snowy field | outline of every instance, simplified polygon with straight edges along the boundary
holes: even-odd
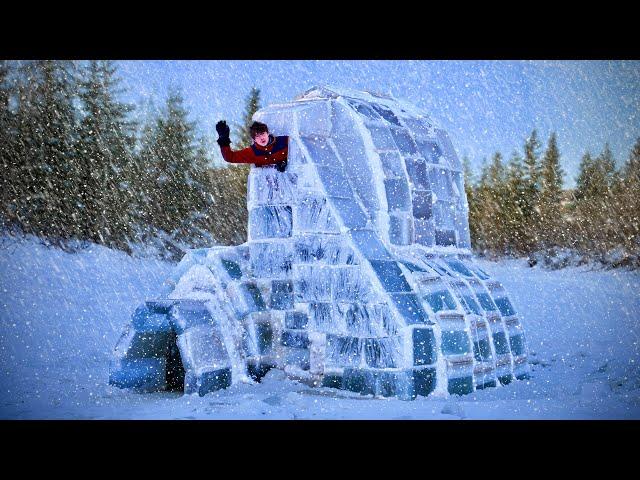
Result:
[[[0,237],[0,419],[640,419],[640,272],[591,270],[585,267],[552,271],[527,267],[525,260],[495,262],[480,261],[480,266],[504,284],[517,310],[521,312],[532,363],[532,379],[459,397],[422,398],[409,402],[392,399],[376,399],[355,393],[324,388],[312,388],[284,377],[283,372],[272,370],[260,384],[242,384],[202,397],[170,393],[136,394],[108,386],[108,364],[114,346],[135,307],[145,300],[156,296],[173,266],[159,261],[138,259],[96,245],[75,255],[42,246],[36,242]]]

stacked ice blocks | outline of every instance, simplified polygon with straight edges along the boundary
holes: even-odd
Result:
[[[472,263],[466,201],[461,166],[446,133],[435,127],[426,115],[414,107],[382,95],[315,87],[291,103],[270,106],[256,113],[253,119],[266,123],[275,135],[289,135],[289,161],[285,173],[270,167],[252,167],[248,185],[249,239],[244,245],[189,251],[167,283],[167,300],[147,303],[144,315],[138,312],[118,345],[111,381],[118,386],[148,391],[168,389],[183,378],[172,370],[184,369],[184,392],[206,393],[249,377],[257,380],[274,366],[319,385],[375,395],[412,399],[418,395],[470,393],[476,389],[505,384],[528,375],[526,345],[520,320],[502,285]],[[150,338],[142,349],[135,338]]]

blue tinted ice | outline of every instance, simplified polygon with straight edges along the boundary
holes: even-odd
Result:
[[[428,171],[432,191],[437,195],[438,199],[443,200],[448,200],[452,198],[451,179],[448,170],[435,167],[431,167]]]
[[[251,261],[250,259],[251,270],[254,276],[261,278],[266,278],[281,277],[289,275],[292,268],[293,256],[293,250],[289,244],[281,244],[269,242],[251,242],[249,248]]]
[[[424,298],[429,304],[433,311],[436,312],[443,310],[456,310],[456,304],[451,294],[448,290],[441,290],[432,293],[426,294]]]
[[[523,355],[526,351],[524,337],[521,333],[520,335],[511,336],[510,339],[511,350],[513,355]]]
[[[384,175],[388,177],[404,178],[404,171],[401,164],[402,160],[401,156],[396,152],[379,152]]]
[[[295,298],[297,302],[306,302],[331,301],[331,290],[333,274],[333,269],[327,266],[319,265],[297,265],[294,272],[295,290]]]
[[[435,241],[435,234],[434,225],[432,220],[422,219],[415,219],[414,223],[415,241],[417,243],[426,246],[433,246]]]
[[[342,135],[333,139],[337,150],[341,157],[355,191],[363,205],[370,211],[378,208],[379,202],[374,188],[375,177],[371,168],[369,157],[367,153],[361,135]]]
[[[261,205],[288,204],[291,205],[295,200],[295,196],[297,188],[297,174],[289,172],[279,172],[278,170],[270,168],[256,168],[251,170],[250,174],[248,194],[250,201]]]
[[[398,126],[402,126],[395,114],[389,109],[378,104],[372,103],[371,106],[374,110],[388,122],[391,124]]]
[[[442,350],[445,355],[456,355],[470,353],[471,349],[469,338],[465,331],[458,331],[442,330]]]
[[[415,294],[411,293],[406,294],[402,293],[392,293],[390,297],[407,324],[432,323],[429,319],[427,314],[422,307],[418,298]]]
[[[384,183],[389,211],[399,210],[406,211],[410,210],[411,206],[411,202],[409,192],[408,185],[405,179],[388,178],[384,180]]]
[[[348,182],[346,172],[342,167],[336,168],[318,166],[318,174],[324,186],[328,196],[334,197],[353,198],[353,194]]]
[[[368,129],[371,135],[375,148],[379,150],[396,150],[396,144],[388,128],[369,125]]]
[[[427,219],[431,218],[432,212],[432,196],[430,191],[424,191],[416,190],[412,192],[412,210],[414,218],[423,219]]]
[[[421,158],[406,158],[405,163],[410,182],[415,189],[426,190],[431,190],[430,181],[427,172],[426,162]]]
[[[313,163],[320,165],[336,168],[342,166],[342,164],[325,138],[317,137],[313,137],[309,138],[301,138],[302,142],[309,152],[313,160]]]
[[[342,218],[343,223],[349,228],[353,229],[366,227],[367,222],[367,217],[362,209],[353,199],[334,198],[330,198]]]
[[[410,292],[411,288],[407,282],[401,270],[395,261],[375,260],[371,260],[371,264],[378,278],[382,284],[384,289],[389,292]]]
[[[515,315],[516,312],[508,298],[504,297],[502,298],[494,298],[494,302],[498,307],[502,315],[507,316]]]
[[[444,262],[453,270],[458,273],[464,276],[473,278],[473,274],[460,260],[453,258],[444,258]]]
[[[327,104],[323,102],[309,102],[304,107],[297,109],[296,117],[297,116],[298,131],[301,137],[309,137],[313,136],[328,137],[330,134],[332,126],[330,119],[330,111]]]
[[[329,264],[354,264],[355,260],[353,251],[344,238],[336,235],[307,234],[297,238],[295,243],[296,261],[303,263],[308,263],[321,262]]]
[[[369,259],[390,259],[392,258],[387,249],[382,242],[377,232],[370,230],[362,230],[358,229],[349,231],[349,236],[352,238],[354,243],[364,256]]]
[[[292,206],[261,206],[251,209],[249,216],[249,235],[252,239],[275,238],[287,237],[291,236],[292,224]]]
[[[418,152],[415,142],[411,138],[406,129],[398,129],[392,128],[390,130],[396,144],[402,155],[416,155]]]
[[[359,266],[345,266],[343,267],[337,267],[333,269],[332,285],[333,299],[336,302],[346,301],[347,302],[365,302],[371,299],[371,292],[370,281]]]
[[[413,241],[413,234],[414,230],[412,221],[408,214],[399,213],[389,215],[389,234],[390,242],[395,245],[410,245]]]
[[[441,229],[452,230],[454,227],[455,205],[447,201],[437,200],[433,206],[433,210],[435,222],[435,225]]]
[[[380,336],[384,332],[383,327],[383,319],[380,314],[373,305],[362,303],[337,303],[337,313],[341,316],[346,327],[349,335],[368,337]]]
[[[313,195],[309,194],[302,197],[299,201],[295,209],[295,227],[297,231],[336,233],[339,232],[337,220],[334,216],[327,198],[320,195]]]
[[[398,367],[398,360],[401,343],[401,337],[388,337],[384,338],[370,338],[364,339],[363,345],[363,349],[366,363],[369,367],[382,369],[387,368],[394,368]]]
[[[497,310],[495,305],[488,294],[483,292],[476,292],[476,295],[483,309],[487,311],[493,311]]]
[[[326,355],[327,359],[326,363],[328,366],[345,367],[351,366],[355,367],[359,366],[361,362],[363,341],[359,338],[355,337],[338,335],[327,335],[326,344]]]
[[[358,113],[367,118],[373,120],[379,120],[380,116],[371,108],[364,104],[353,100],[347,100],[348,104],[355,109]]]
[[[454,230],[444,230],[436,229],[435,234],[435,244],[442,246],[456,246],[456,239]]]

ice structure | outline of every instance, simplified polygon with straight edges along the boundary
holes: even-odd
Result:
[[[251,168],[248,186],[249,240],[241,245],[189,250],[166,283],[166,298],[148,301],[137,309],[117,345],[109,383],[138,391],[178,390],[202,395],[240,381],[259,380],[271,368],[280,368],[293,377],[317,386],[340,388],[367,394],[413,399],[418,395],[466,394],[482,388],[503,385],[528,376],[527,350],[521,322],[502,285],[475,265],[470,250],[467,201],[464,188],[462,168],[446,132],[435,127],[427,115],[408,104],[383,95],[321,87],[311,89],[291,103],[270,106],[257,112],[253,118],[268,124],[273,134],[290,136],[288,169],[281,173],[272,166]]]

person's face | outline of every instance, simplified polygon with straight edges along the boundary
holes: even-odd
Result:
[[[269,134],[268,132],[264,132],[256,135],[254,138],[255,143],[260,146],[266,146],[268,142],[269,138]]]

